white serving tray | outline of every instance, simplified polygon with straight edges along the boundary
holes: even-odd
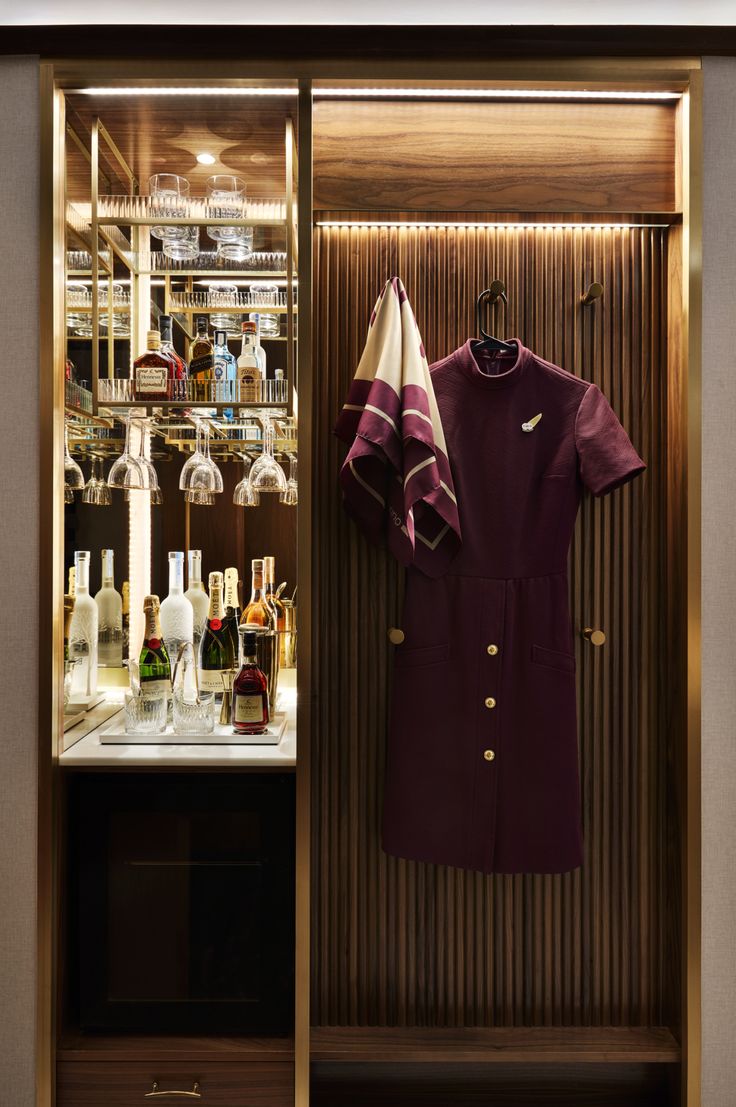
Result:
[[[232,726],[216,723],[212,734],[186,735],[174,733],[172,725],[167,725],[165,732],[158,734],[129,734],[124,731],[124,713],[120,712],[109,728],[100,733],[100,744],[151,745],[278,745],[286,727],[287,717],[285,713],[276,713],[265,732],[261,734],[238,734],[234,732]]]

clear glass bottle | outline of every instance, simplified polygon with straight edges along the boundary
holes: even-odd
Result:
[[[196,320],[196,335],[190,349],[189,375],[191,379],[202,382],[211,380],[213,376],[214,360],[213,346],[208,336],[208,319],[206,315],[197,315]]]
[[[168,554],[169,576],[169,593],[161,604],[160,611],[161,628],[169,659],[173,665],[179,656],[179,649],[185,642],[193,643],[194,609],[184,592],[184,551],[175,551]]]
[[[256,632],[241,626],[240,631],[240,668],[233,682],[232,711],[232,724],[234,732],[244,734],[258,734],[266,731],[269,721],[268,682],[266,676],[258,666],[256,655]]]
[[[160,622],[160,601],[157,595],[145,596],[143,608],[145,623],[144,640],[139,659],[139,673],[141,696],[151,696],[164,694],[168,697],[171,691],[171,663],[162,634]]]
[[[255,324],[248,320],[242,323],[242,344],[241,353],[237,362],[237,373],[239,384],[239,398],[241,402],[256,402],[259,398],[260,368],[255,349]]]
[[[101,559],[102,564],[101,587],[94,598],[98,608],[98,662],[101,667],[121,667],[123,659],[123,603],[121,594],[114,587],[114,551],[110,549],[102,550]]]
[[[285,608],[280,598],[276,596],[275,575],[275,557],[267,555],[264,559],[264,592],[266,601],[274,613],[275,626],[278,636],[278,654],[280,665],[285,665]]]
[[[226,330],[219,329],[215,331],[214,352],[214,379],[219,383],[233,383],[237,378],[237,365],[234,355],[229,351]]]
[[[264,562],[262,558],[252,559],[252,587],[250,599],[240,619],[240,626],[250,625],[255,626],[270,627],[276,630],[274,613],[267,601],[264,590]]]
[[[72,682],[72,696],[90,698],[96,695],[98,676],[98,607],[94,599],[89,593],[89,581],[90,555],[89,551],[76,551],[75,556],[75,576],[76,582],[74,611],[71,624],[69,647],[70,659],[78,662],[75,667]]]
[[[219,697],[225,690],[225,675],[235,669],[236,661],[231,637],[225,625],[225,610],[223,600],[223,573],[213,571],[209,576],[210,602],[208,616],[199,646],[199,685],[200,691],[214,692]]]
[[[170,376],[172,368],[170,359],[160,351],[161,337],[158,330],[149,330],[147,334],[147,349],[133,362],[133,383],[135,398],[142,400],[168,400],[170,396]]]
[[[188,587],[185,595],[192,605],[193,611],[193,640],[196,657],[209,610],[209,597],[202,581],[202,550],[188,550]]]
[[[123,655],[124,659],[128,659],[130,655],[129,651],[130,647],[130,585],[129,581],[124,581],[122,587],[122,612],[123,634]]]
[[[249,313],[249,321],[253,322],[256,328],[254,349],[260,370],[261,379],[265,380],[267,376],[267,366],[266,353],[261,344],[261,315],[259,312]]]

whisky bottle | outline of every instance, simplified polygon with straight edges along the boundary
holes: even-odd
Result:
[[[101,558],[102,562],[101,587],[94,597],[98,608],[98,664],[107,667],[121,667],[123,659],[123,598],[114,586],[114,550],[102,550]]]
[[[193,642],[196,656],[198,657],[199,646],[209,610],[209,598],[201,577],[202,554],[201,550],[188,550],[188,586],[185,596],[190,602],[194,611],[193,630]]]
[[[264,560],[256,558],[252,560],[252,587],[250,599],[240,619],[240,626],[247,625],[276,628],[274,612],[266,600],[264,589]]]
[[[208,319],[206,315],[198,315],[196,319],[196,336],[191,346],[190,353],[189,375],[191,379],[201,382],[213,380],[214,356],[213,346],[208,337]]]
[[[136,399],[167,401],[170,397],[170,375],[172,368],[169,358],[160,351],[161,337],[158,330],[149,330],[147,334],[147,350],[134,361],[133,370],[134,392]]]
[[[256,655],[256,632],[244,627],[240,627],[241,647],[241,665],[233,683],[232,716],[233,729],[236,733],[247,734],[259,734],[265,731],[269,722],[269,709],[268,682],[266,676],[258,666]]]
[[[160,623],[160,603],[158,595],[150,595],[145,597],[143,606],[145,623],[144,640],[139,659],[139,674],[141,695],[152,696],[164,694],[169,695],[171,690],[171,667],[168,652],[164,643]]]
[[[210,602],[208,616],[200,643],[199,652],[199,683],[200,691],[222,693],[225,689],[226,674],[235,668],[235,659],[231,637],[225,625],[225,612],[223,600],[223,573],[213,571],[209,576]]]
[[[280,598],[276,596],[275,581],[275,557],[267,555],[264,559],[264,590],[266,601],[273,611],[275,620],[275,626],[278,636],[278,652],[280,665],[285,665],[285,622],[286,618],[284,606]]]

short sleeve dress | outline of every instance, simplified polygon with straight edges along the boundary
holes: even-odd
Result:
[[[447,442],[463,536],[462,547],[443,576],[432,579],[413,567],[407,570],[402,628],[405,641],[396,648],[382,820],[382,846],[389,854],[492,873],[565,872],[582,864],[583,854],[577,737],[575,660],[568,592],[567,557],[583,488],[598,496],[612,491],[647,468],[600,388],[541,358],[514,338],[514,353],[474,352],[470,340],[448,357],[431,366],[431,376]]]

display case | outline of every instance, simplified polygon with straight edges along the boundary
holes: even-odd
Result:
[[[49,951],[55,934],[54,1018],[44,1035],[60,1107],[184,1092],[212,1104],[425,1102],[568,1103],[697,1104],[698,1064],[697,590],[690,570],[700,528],[692,485],[700,451],[697,411],[699,76],[687,59],[649,63],[586,62],[535,67],[521,61],[441,69],[389,65],[323,73],[306,61],[293,72],[262,61],[255,70],[173,62],[154,80],[132,65],[59,63],[45,67],[46,185],[56,219],[47,225],[46,331],[49,539],[46,601],[50,623],[48,707],[40,741],[54,799],[47,825]],[[490,288],[492,333],[518,336],[538,355],[601,387],[648,463],[644,479],[604,500],[584,498],[568,564],[576,661],[585,863],[576,872],[490,875],[390,856],[379,845],[391,661],[401,617],[403,573],[384,547],[369,546],[342,511],[337,478],[345,451],[332,432],[358,363],[376,296],[394,274],[406,287],[431,363],[475,335],[477,296]],[[163,810],[221,774],[238,774],[253,804],[285,774],[288,811],[279,841],[294,896],[285,904],[294,982],[287,1027],[247,1020],[215,1026],[189,1004],[185,1024],[138,1015],[95,1027],[81,1017],[84,950],[74,892],[84,871],[79,802],[98,778],[113,795],[120,772],[140,808],[158,793]],[[272,555],[287,598],[277,691],[287,727],[276,744],[104,740],[128,690],[130,666],[104,664],[78,722],[63,719],[63,601],[74,551],[91,551],[93,593],[102,549],[115,551],[115,585],[130,584],[122,661],[135,660],[145,637],[145,597],[167,594],[170,552],[201,551],[204,572],[233,568],[249,588],[251,561]],[[236,356],[233,334],[250,313],[260,314],[266,373],[198,371],[213,321]],[[157,342],[146,338],[162,319],[174,353],[191,371],[161,375]],[[286,487],[262,491],[256,507],[249,475],[264,457]],[[200,452],[220,475],[222,491],[186,485]],[[117,488],[108,475],[121,456],[146,487]],[[246,197],[213,197],[218,173],[243,178]],[[99,873],[128,854],[90,846]],[[201,802],[221,831],[217,796],[238,792],[234,782]],[[193,861],[186,838],[166,860]],[[63,488],[61,458],[80,490]],[[224,904],[226,875],[212,878]]]

